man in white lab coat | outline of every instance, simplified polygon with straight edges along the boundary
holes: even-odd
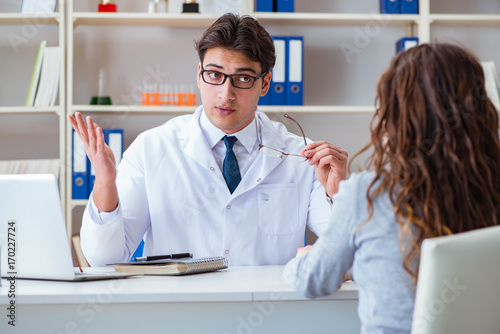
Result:
[[[124,154],[121,164],[116,169],[113,155],[104,142],[101,129],[87,116],[87,124],[80,113],[68,118],[85,144],[86,151],[95,169],[94,188],[84,215],[81,232],[83,252],[92,266],[128,261],[142,239],[145,240],[144,255],[153,255],[192,252],[194,257],[225,256],[231,265],[265,265],[284,264],[294,256],[298,247],[303,246],[306,224],[316,233],[321,233],[326,224],[333,195],[337,192],[339,182],[346,177],[347,152],[327,142],[309,142],[306,147],[303,138],[290,133],[281,123],[273,122],[257,108],[259,97],[267,93],[275,60],[273,41],[265,29],[252,18],[226,14],[209,27],[196,46],[200,58],[197,80],[201,94],[202,104],[194,114],[177,117],[158,127],[140,134]],[[232,149],[225,142],[224,136],[235,137]],[[233,166],[232,177],[225,174],[227,166]]]

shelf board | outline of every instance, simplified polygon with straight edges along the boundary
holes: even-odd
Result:
[[[264,24],[312,26],[351,26],[371,24],[377,24],[381,26],[401,26],[419,23],[420,15],[390,14],[372,13],[366,14],[344,13],[277,13],[255,12],[251,15]],[[188,28],[206,28],[219,17],[214,14],[159,14],[137,13],[111,13],[77,12],[73,14],[74,25],[102,25],[117,26],[121,25],[134,26],[164,26]],[[500,15],[478,14],[429,14],[432,25],[448,25],[453,26],[457,25],[478,26],[500,26]],[[0,15],[0,24],[23,24],[30,19],[49,18],[49,24],[57,24],[58,14],[28,14],[9,13]]]
[[[70,204],[72,209],[73,208],[80,206],[86,206],[88,203],[88,199],[80,200],[71,199]]]
[[[27,24],[32,25],[59,25],[59,13],[0,13],[0,25],[23,25]]]
[[[321,26],[350,26],[377,25],[382,27],[387,26],[404,26],[410,24],[416,24],[419,20],[419,15],[395,14],[384,14],[376,13],[364,14],[342,13],[301,13],[297,12],[293,13],[272,13],[256,12],[251,15],[264,24],[278,25]]]
[[[80,105],[75,105],[71,108],[73,113],[78,111],[82,113],[124,113],[139,114],[143,113],[158,114],[166,113],[179,114],[191,113],[195,111],[197,107],[162,107],[140,106],[115,105],[109,106]],[[264,112],[272,112],[317,113],[374,113],[376,109],[372,106],[353,106],[349,105],[343,106],[336,105],[316,106],[307,105],[303,106],[258,106]]]
[[[372,24],[377,24],[380,26],[403,26],[409,24],[417,24],[420,15],[386,14],[375,13],[369,14],[329,13],[270,13],[256,12],[251,15],[264,24],[315,26],[350,26]],[[211,25],[219,16],[215,14],[159,14],[137,13],[105,13],[83,12],[77,12],[73,14],[74,26],[83,25],[104,25],[115,26],[119,25],[136,26],[164,26],[188,28],[205,28]]]
[[[206,28],[212,24],[219,16],[214,14],[197,14],[193,13],[177,14],[159,14],[137,13],[105,13],[83,12],[75,12],[73,15],[74,26],[83,25],[110,26],[159,26],[189,28]]]
[[[303,106],[258,106],[264,112],[276,112],[282,113],[286,112],[295,113],[374,113],[376,109],[372,106],[355,106],[347,105],[343,106],[339,105],[314,106],[308,105]]]
[[[2,106],[4,107],[0,107],[0,114],[58,114],[60,110],[60,106],[44,107],[28,107],[22,106],[8,107]]]
[[[436,26],[467,26],[490,27],[500,27],[500,15],[478,14],[430,14],[431,25]]]
[[[153,114],[172,113],[174,114],[179,113],[191,113],[196,110],[197,106],[177,107],[170,106],[168,107],[143,106],[139,105],[108,105],[110,106],[102,105],[75,105],[71,108],[73,113],[78,111],[84,113],[138,113],[136,114],[145,113]]]

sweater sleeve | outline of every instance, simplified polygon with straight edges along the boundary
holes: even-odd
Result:
[[[292,259],[285,267],[283,275],[284,280],[293,286],[307,297],[312,298],[328,295],[339,289],[345,279],[345,274],[353,265],[355,249],[355,227],[360,225],[357,212],[358,201],[357,176],[353,175],[349,180],[341,182],[338,193],[334,197],[334,203],[328,225],[323,235],[321,235],[306,255]]]

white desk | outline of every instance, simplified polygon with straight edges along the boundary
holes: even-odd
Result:
[[[8,280],[2,279],[0,290],[0,333],[44,333],[48,334],[75,333],[227,333],[344,333],[359,333],[360,323],[357,314],[357,285],[346,282],[339,291],[327,297],[309,301],[282,281],[283,266],[263,266],[258,267],[232,267],[223,271],[181,277],[163,276],[144,276],[114,280],[79,282],[64,282],[25,280],[17,279],[16,294],[16,327],[8,326],[7,307],[10,302]]]

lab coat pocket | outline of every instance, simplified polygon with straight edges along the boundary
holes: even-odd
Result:
[[[298,200],[298,186],[294,183],[288,183],[286,184],[277,184],[261,185],[258,191],[258,218],[259,228],[270,235],[289,235],[295,232],[299,226],[298,211],[299,213]]]

